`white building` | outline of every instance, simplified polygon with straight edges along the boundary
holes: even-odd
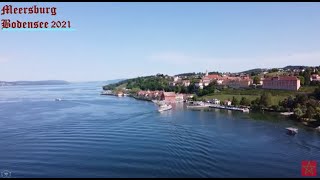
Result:
[[[174,76],[174,82],[178,82],[180,78],[178,76]]]
[[[175,82],[171,82],[170,81],[169,86],[175,86],[177,84]]]
[[[220,104],[220,100],[217,99],[213,99],[212,102],[214,104]]]
[[[190,85],[190,80],[183,80],[182,82],[183,86],[185,86],[186,87]]]
[[[208,86],[210,84],[210,80],[203,80],[202,83],[203,81],[203,86]]]
[[[227,106],[231,106],[232,102],[228,100],[227,100],[223,103]]]
[[[200,80],[200,82],[195,83],[195,86],[201,89],[203,89],[203,84]]]
[[[179,102],[183,102],[184,98],[184,95],[182,94],[176,94],[176,101]]]
[[[223,80],[221,79],[219,79],[216,81],[218,85],[219,85],[223,84]]]

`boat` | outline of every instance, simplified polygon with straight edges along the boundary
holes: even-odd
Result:
[[[62,99],[60,98],[56,98],[55,101],[62,101]]]
[[[153,100],[151,101],[153,102],[159,106],[166,104],[165,103],[165,101]]]
[[[112,91],[110,90],[105,90],[107,91],[103,91],[99,94],[102,95],[113,95]]]
[[[171,105],[163,104],[165,105],[161,105],[158,110],[160,112],[166,111],[172,109],[172,106]]]
[[[249,108],[245,108],[241,110],[244,112],[249,113],[250,112]]]
[[[280,114],[285,116],[289,116],[294,114],[294,112],[281,112]]]
[[[294,135],[298,133],[298,129],[296,128],[288,127],[287,129],[286,127],[287,133],[287,134],[292,135]]]

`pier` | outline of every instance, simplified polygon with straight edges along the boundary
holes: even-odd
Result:
[[[245,112],[249,112],[249,108],[241,108],[228,106],[216,105],[212,105],[208,107],[211,108],[215,108],[220,109],[231,110]]]

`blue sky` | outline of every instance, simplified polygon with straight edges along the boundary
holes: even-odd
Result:
[[[0,80],[34,80],[57,79],[72,81],[80,81],[103,80],[134,77],[162,73],[172,75],[184,72],[204,72],[206,69],[210,71],[237,72],[253,68],[259,68],[282,67],[288,65],[320,65],[320,3],[315,3],[0,3],[1,8],[5,5],[14,5],[14,7],[30,7],[34,5],[48,7],[57,7],[57,15],[2,15],[1,19],[28,21],[39,20],[43,21],[62,20],[70,20],[72,27],[77,30],[70,32],[47,32],[0,32]]]

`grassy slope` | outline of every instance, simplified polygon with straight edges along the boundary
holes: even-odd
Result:
[[[222,90],[221,92],[204,96],[202,97],[206,99],[211,99],[216,98],[223,101],[226,100],[230,99],[231,100],[233,96],[236,98],[240,101],[242,97],[245,97],[251,101],[256,99],[256,98],[261,96],[264,92],[267,92],[272,94],[272,104],[274,105],[278,105],[278,102],[281,101],[290,96],[294,96],[298,94],[299,93],[312,93],[316,87],[311,86],[307,87],[303,87],[298,90],[300,91],[296,91],[276,90],[254,89],[230,89]]]

